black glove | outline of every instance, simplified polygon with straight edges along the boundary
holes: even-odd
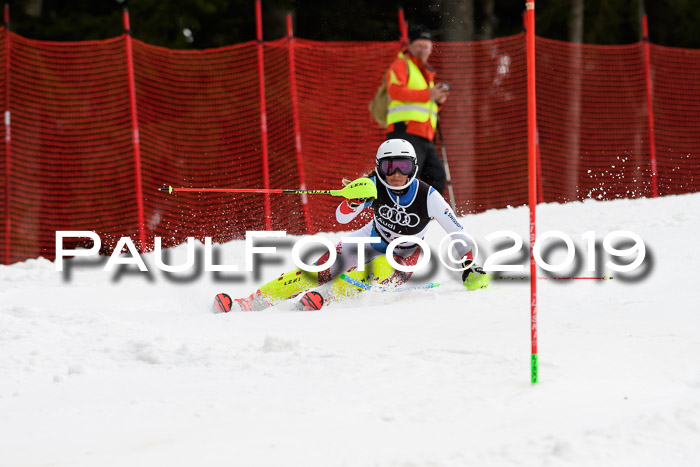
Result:
[[[462,277],[463,284],[468,290],[472,291],[483,288],[488,287],[491,279],[491,276],[480,267],[473,264],[473,260],[467,260],[462,263],[464,268],[465,267],[473,266],[471,268],[463,270]]]
[[[462,266],[463,268],[467,268],[462,271],[462,281],[464,282],[470,274],[487,274],[482,267],[474,265],[475,266],[471,267],[473,260],[470,259],[463,261]]]

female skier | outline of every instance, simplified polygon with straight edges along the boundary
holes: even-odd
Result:
[[[282,301],[295,297],[312,289],[316,291],[305,295],[297,308],[318,309],[323,303],[323,299],[335,299],[358,293],[359,288],[339,278],[341,272],[360,282],[398,285],[407,281],[412,274],[394,269],[385,258],[387,247],[396,237],[413,236],[422,239],[426,233],[429,222],[434,218],[449,235],[465,231],[442,195],[428,184],[416,179],[418,169],[416,153],[412,145],[404,139],[390,139],[380,145],[376,155],[376,168],[369,178],[377,185],[377,199],[365,199],[343,200],[336,210],[336,220],[344,224],[349,223],[365,208],[371,205],[374,212],[374,218],[363,227],[348,236],[376,238],[376,244],[341,242],[336,246],[337,257],[331,267],[319,272],[311,272],[295,269],[262,286],[248,297],[233,300],[226,294],[218,294],[213,305],[216,311],[261,311]],[[491,277],[479,267],[472,264],[472,246],[466,239],[464,243],[455,242],[454,246],[463,261],[462,282],[469,291],[488,286]],[[393,258],[398,264],[412,266],[417,263],[420,252],[420,245],[401,243],[393,250]],[[357,270],[358,248],[364,248],[364,270]],[[325,253],[313,264],[322,266],[331,254]]]

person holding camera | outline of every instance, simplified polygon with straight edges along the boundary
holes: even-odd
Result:
[[[433,142],[436,129],[439,109],[446,101],[449,93],[449,86],[445,83],[434,85],[436,71],[427,63],[432,51],[432,37],[428,28],[422,25],[414,25],[409,30],[410,43],[399,53],[386,74],[386,87],[389,99],[387,118],[387,139],[401,138],[409,141],[413,146],[417,155],[419,170],[418,177],[442,194],[446,183],[446,173]]]

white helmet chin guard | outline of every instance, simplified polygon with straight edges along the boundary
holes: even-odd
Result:
[[[377,178],[387,187],[392,190],[402,190],[409,186],[416,177],[418,169],[417,158],[414,147],[407,141],[403,139],[391,139],[382,143],[379,147],[376,154]],[[391,186],[386,180],[380,168],[381,161],[387,159],[410,159],[413,163],[413,169],[408,177],[407,183],[401,186]]]

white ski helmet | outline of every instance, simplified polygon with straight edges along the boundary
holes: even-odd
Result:
[[[418,170],[417,159],[414,147],[407,141],[403,139],[391,139],[382,143],[379,147],[376,154],[376,169],[378,180],[392,190],[401,190],[409,186],[415,178]],[[409,177],[406,184],[398,187],[389,185],[385,177],[396,171],[394,170],[398,170],[403,174]],[[390,166],[391,173],[386,173],[382,166],[382,161],[396,161],[405,160],[411,162],[410,166],[399,167]]]

